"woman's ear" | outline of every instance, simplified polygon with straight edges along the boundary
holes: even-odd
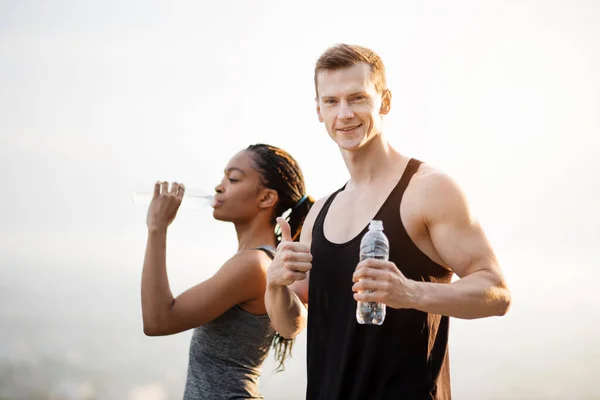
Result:
[[[275,206],[278,200],[278,194],[276,190],[266,188],[262,190],[262,192],[260,196],[259,206],[262,208],[267,208]]]

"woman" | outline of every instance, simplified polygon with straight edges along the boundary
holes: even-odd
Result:
[[[188,372],[184,399],[262,399],[258,389],[258,382],[263,362],[272,344],[280,369],[292,343],[282,338],[274,332],[265,309],[264,296],[266,285],[266,273],[279,239],[275,234],[276,218],[291,209],[288,220],[295,241],[299,236],[302,224],[314,200],[306,195],[303,175],[296,161],[284,150],[263,144],[250,146],[235,155],[226,166],[223,179],[216,189],[213,215],[215,219],[234,223],[238,239],[238,251],[209,279],[187,290],[176,298],[171,294],[166,269],[166,246],[167,228],[175,217],[185,191],[184,184],[173,183],[170,190],[167,182],[156,183],[147,218],[148,238],[142,276],[142,310],[145,334],[153,336],[174,334],[194,328],[190,347]]]

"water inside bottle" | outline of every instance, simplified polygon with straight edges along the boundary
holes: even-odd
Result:
[[[357,305],[356,314],[357,322],[364,324],[381,325],[385,319],[386,311],[386,305],[382,303],[372,302],[363,302],[359,301]],[[360,261],[371,258],[374,259],[386,261],[388,260],[389,247],[389,242],[376,238],[371,238],[372,240],[370,243],[366,243],[361,246],[360,257]]]
[[[189,209],[200,209],[210,207],[212,206],[214,199],[213,195],[201,190],[190,188],[191,189],[186,188],[186,189],[180,208]],[[149,205],[153,196],[153,191],[134,191],[133,196],[133,202],[137,204]]]

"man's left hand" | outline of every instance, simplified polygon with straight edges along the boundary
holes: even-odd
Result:
[[[354,284],[352,288],[355,300],[366,302],[374,302],[383,303],[392,308],[411,308],[415,300],[417,287],[417,282],[406,278],[400,271],[393,262],[374,259],[366,259],[358,264],[353,275]]]

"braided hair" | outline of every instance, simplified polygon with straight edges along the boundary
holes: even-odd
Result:
[[[272,222],[275,223],[277,217],[288,213],[287,220],[290,226],[293,240],[298,241],[305,217],[314,203],[314,199],[306,195],[304,177],[296,160],[287,152],[279,148],[264,144],[249,145],[246,150],[251,152],[255,168],[261,173],[262,185],[278,192],[279,200],[275,209]],[[281,242],[281,235],[278,231],[276,235],[277,243]]]
[[[254,166],[261,174],[261,183],[266,187],[277,191],[279,199],[272,217],[272,223],[276,224],[276,218],[282,216],[287,220],[291,228],[292,240],[298,241],[304,221],[310,209],[314,203],[314,199],[306,194],[304,178],[298,163],[289,153],[277,147],[265,144],[255,144],[250,146],[245,150],[250,152]],[[276,370],[281,372],[284,368],[284,361],[290,355],[294,339],[287,339],[276,333],[272,345],[278,365]],[[281,232],[278,225],[276,225],[275,235],[278,244],[281,240]]]

